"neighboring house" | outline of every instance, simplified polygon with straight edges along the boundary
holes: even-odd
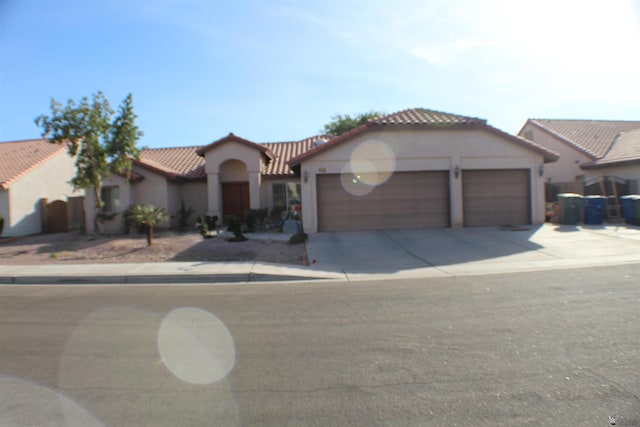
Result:
[[[245,210],[263,208],[277,212],[301,205],[303,225],[306,232],[395,228],[501,225],[540,223],[544,221],[544,164],[558,159],[557,153],[525,139],[508,134],[488,125],[485,120],[423,109],[410,109],[371,120],[366,124],[337,137],[319,135],[295,142],[256,143],[231,134],[206,146],[143,150],[133,169],[133,180],[128,187],[123,177],[114,174],[105,180],[102,194],[113,213],[120,213],[133,203],[149,203],[165,208],[173,217],[164,225],[175,226],[178,211],[183,207],[195,210],[191,223],[201,214],[217,215],[221,220],[227,213],[243,217]],[[123,222],[113,219],[110,226],[117,230]]]
[[[564,191],[583,192],[586,186],[597,184],[595,189],[597,193],[600,181],[618,182],[617,191],[627,194],[636,193],[640,187],[640,121],[573,120],[529,119],[520,131],[519,135],[560,154],[560,160],[545,169],[545,179],[549,186]],[[608,185],[608,193],[613,189]]]
[[[69,156],[65,146],[52,144],[42,139],[0,142],[0,212],[5,218],[3,236],[15,236],[35,234],[47,231],[52,232],[62,232],[72,228],[79,229],[83,228],[82,193],[75,192],[70,182],[75,174],[74,159]]]

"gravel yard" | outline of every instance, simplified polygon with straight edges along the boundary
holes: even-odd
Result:
[[[153,245],[147,248],[145,235],[90,235],[74,232],[31,236],[15,238],[0,237],[0,264],[25,265],[45,264],[120,263],[178,262],[199,261],[259,261],[299,265],[304,264],[304,244],[292,245],[286,242],[251,239],[245,242],[228,242],[221,236],[205,239],[195,232],[184,233],[164,231],[154,233]]]

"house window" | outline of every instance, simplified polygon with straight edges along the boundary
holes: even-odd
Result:
[[[273,184],[273,206],[274,210],[280,210],[284,211],[293,209],[297,205],[301,204],[301,183],[279,183],[277,184]]]
[[[111,187],[101,187],[101,198],[103,205],[101,211],[107,213],[111,213],[118,212],[120,207],[119,189],[116,185]]]

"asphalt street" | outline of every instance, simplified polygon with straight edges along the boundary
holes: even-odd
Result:
[[[111,426],[518,426],[609,426],[609,417],[616,417],[616,425],[640,425],[640,264],[613,267],[509,274],[348,283],[344,282],[274,283],[207,286],[196,285],[156,286],[2,286],[0,292],[0,425]]]

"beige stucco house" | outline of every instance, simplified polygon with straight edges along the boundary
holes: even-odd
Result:
[[[266,208],[270,212],[300,207],[305,232],[432,227],[449,227],[540,223],[544,221],[544,165],[559,159],[556,152],[529,140],[508,134],[488,125],[485,120],[424,109],[409,109],[371,120],[366,124],[338,137],[316,136],[299,141],[274,143],[256,143],[232,134],[205,146],[143,150],[133,169],[133,180],[128,186],[120,176],[113,175],[105,180],[102,192],[106,207],[117,213],[134,203],[148,203],[165,208],[171,216],[164,226],[175,226],[181,207],[193,208],[192,223],[198,216],[234,214],[242,217],[246,209]],[[105,226],[120,230],[123,221],[114,219]],[[87,210],[94,206],[87,195]]]
[[[523,138],[510,135],[488,125],[485,120],[423,109],[410,109],[371,120],[366,124],[296,157],[289,162],[302,178],[302,217],[306,232],[392,228],[479,226],[540,223],[544,221],[544,181],[542,174],[546,163],[557,160],[558,154]]]
[[[5,219],[3,236],[16,236],[36,234],[46,231],[66,231],[71,228],[82,228],[82,193],[75,192],[70,182],[75,174],[74,159],[69,156],[65,146],[52,144],[42,139],[0,142],[0,212]]]
[[[576,120],[528,119],[518,134],[525,138],[560,154],[560,160],[547,166],[545,170],[545,179],[547,183],[563,191],[582,192],[585,186],[606,178],[618,182],[625,181],[620,190],[628,194],[635,193],[640,189],[640,121]]]

